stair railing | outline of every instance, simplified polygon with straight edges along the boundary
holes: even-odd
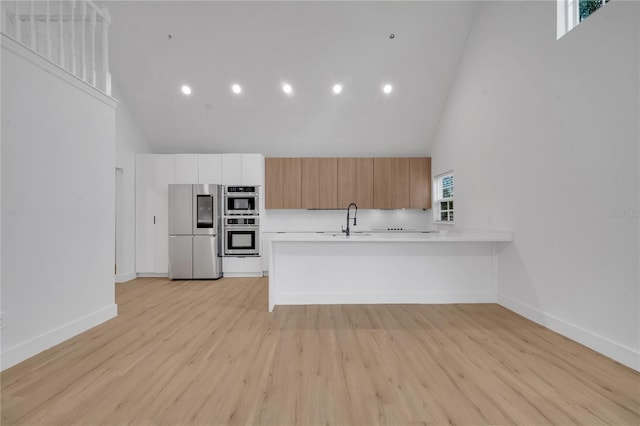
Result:
[[[0,2],[2,15],[2,32],[16,41],[106,94],[111,96],[111,75],[109,70],[108,33],[111,18],[106,8],[100,8],[89,0],[17,0],[9,1],[5,0]]]

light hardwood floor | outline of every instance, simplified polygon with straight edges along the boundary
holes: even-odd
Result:
[[[520,424],[525,425],[560,424],[640,424],[640,374],[494,304],[470,305],[374,305],[277,307],[273,314],[267,312],[267,278],[188,282],[163,279],[138,279],[115,287],[120,316],[1,373],[2,425],[221,425],[225,424],[312,425]]]

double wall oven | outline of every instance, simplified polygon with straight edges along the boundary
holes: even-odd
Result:
[[[224,217],[223,221],[224,235],[224,256],[259,256],[259,242],[260,238],[259,229],[259,186],[226,186],[224,190]]]

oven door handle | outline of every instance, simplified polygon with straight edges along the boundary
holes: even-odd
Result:
[[[260,227],[251,225],[252,226],[226,226],[224,227],[225,231],[258,231]]]

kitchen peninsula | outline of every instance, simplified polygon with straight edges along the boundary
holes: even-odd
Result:
[[[339,233],[287,233],[279,234],[271,239],[271,251],[269,281],[269,312],[277,305],[414,303],[484,303],[497,302],[497,285],[496,256],[502,245],[507,244],[513,239],[512,233],[507,231],[468,231],[444,233],[356,233],[349,236]]]

